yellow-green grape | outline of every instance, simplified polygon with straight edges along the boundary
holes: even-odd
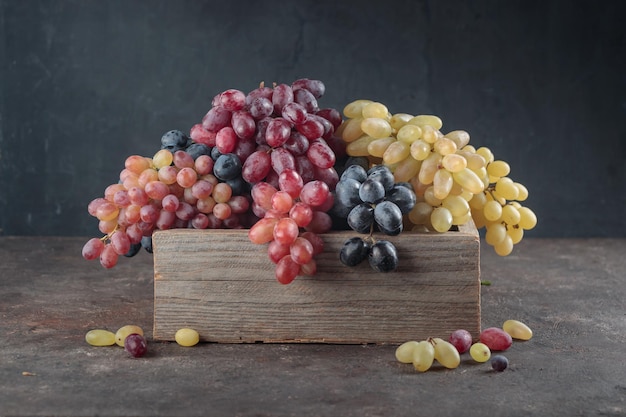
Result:
[[[529,194],[527,189],[523,184],[515,182],[514,185],[517,187],[518,191],[518,195],[516,199],[516,200],[520,201],[523,201],[527,199]]]
[[[495,223],[493,224],[488,224],[486,228],[485,241],[490,245],[495,247],[498,243],[499,244],[505,240],[507,233],[506,228],[503,224],[499,223]]]
[[[502,208],[502,214],[501,219],[509,225],[514,225],[519,224],[521,217],[519,210],[513,205],[508,204]]]
[[[398,346],[395,352],[395,356],[398,361],[402,363],[412,363],[413,359],[413,353],[418,343],[417,341],[408,341]]]
[[[397,131],[396,136],[398,140],[406,143],[411,144],[419,139],[422,135],[422,130],[419,126],[410,124],[406,124]]]
[[[510,172],[510,168],[509,164],[504,161],[500,160],[494,160],[493,162],[489,163],[487,167],[487,171],[490,176],[497,177],[503,177],[507,176]]]
[[[532,331],[527,325],[520,321],[510,319],[512,320],[506,320],[503,324],[502,329],[512,337],[512,338],[522,340],[530,340],[533,335]]]
[[[532,229],[536,226],[537,222],[537,218],[534,212],[530,209],[526,207],[519,207],[518,211],[520,215],[519,226],[523,228],[524,230],[528,230]]]
[[[361,128],[361,124],[364,118],[359,117],[357,118],[350,119],[344,122],[342,130],[342,139],[346,142],[350,143],[358,139],[363,136],[364,132]]]
[[[430,144],[420,139],[410,144],[410,151],[413,158],[419,161],[425,160],[429,156],[431,155],[431,144]]]
[[[412,360],[415,369],[420,372],[424,372],[431,368],[435,357],[435,349],[433,345],[428,341],[420,341],[414,349],[413,351]]]
[[[434,176],[438,169],[441,161],[441,156],[436,153],[432,153],[429,157],[422,161],[422,163],[418,177],[419,181],[423,184],[428,185],[433,182]]]
[[[433,189],[434,197],[440,200],[445,199],[449,194],[454,182],[452,175],[453,174],[444,169],[438,169],[435,174],[433,178]]]
[[[425,202],[429,204],[433,207],[437,207],[441,205],[442,201],[442,200],[436,198],[434,194],[434,188],[432,185],[427,187],[424,193],[423,197]]]
[[[468,201],[460,195],[448,195],[442,202],[442,206],[448,209],[451,213],[453,217],[459,217],[464,216],[470,212],[470,207]]]
[[[432,225],[435,230],[441,233],[448,231],[452,225],[453,220],[453,216],[447,208],[443,207],[436,207],[431,214],[430,220]]]
[[[188,347],[196,345],[199,341],[199,335],[197,331],[193,329],[189,328],[180,328],[175,334],[175,340],[179,345],[183,346]]]
[[[512,252],[514,244],[511,238],[508,234],[506,234],[503,240],[494,246],[494,249],[497,254],[501,256],[506,256],[510,254]]]
[[[405,142],[399,141],[395,141],[388,146],[383,155],[383,160],[385,164],[389,165],[397,163],[405,159],[410,156],[410,146]]]
[[[470,139],[469,133],[463,130],[457,130],[449,132],[444,136],[454,141],[458,149],[460,149],[464,147],[469,143]]]
[[[364,105],[362,109],[361,114],[363,118],[377,118],[386,119],[389,113],[387,108],[384,104],[377,102],[372,102]]]
[[[426,142],[432,144],[434,144],[437,139],[442,136],[440,132],[433,127],[429,125],[428,125],[419,126],[422,128],[422,139]]]
[[[421,201],[422,202],[417,202],[409,213],[409,219],[413,224],[420,225],[426,224],[430,222],[429,220],[433,210],[433,206],[425,202]]]
[[[408,123],[413,124],[420,126],[430,126],[436,130],[440,130],[442,128],[443,124],[442,120],[438,116],[432,115],[418,115],[410,119]]]
[[[473,344],[470,348],[469,352],[471,357],[477,362],[483,363],[488,361],[491,356],[491,352],[488,346],[482,343],[478,342]]]
[[[406,159],[398,163],[393,171],[395,183],[402,182],[408,182],[417,175],[421,166],[421,162],[416,160],[411,156],[409,155]]]
[[[460,363],[460,356],[458,351],[455,346],[451,344],[451,343],[440,338],[432,338],[431,342],[434,347],[434,358],[442,365],[447,368],[452,369],[457,368]]]
[[[483,211],[485,219],[489,221],[496,221],[500,219],[502,215],[502,206],[498,201],[491,200],[484,203]]]
[[[392,127],[395,131],[397,131],[407,124],[409,120],[413,118],[414,116],[409,114],[403,113],[396,113],[390,118],[389,122]]]
[[[495,191],[501,196],[507,200],[517,200],[519,193],[519,189],[511,179],[507,177],[500,177],[497,181],[495,185]]]
[[[363,108],[367,105],[373,102],[373,101],[365,99],[358,99],[346,105],[343,110],[344,115],[348,118],[352,118],[352,119],[361,117]]]
[[[483,182],[477,174],[473,171],[468,168],[463,169],[463,170],[453,173],[453,177],[455,181],[461,185],[464,189],[474,194],[480,193],[484,190],[485,186]]]
[[[391,143],[395,142],[397,140],[392,137],[387,137],[385,138],[375,139],[368,144],[367,149],[369,155],[382,158],[384,153]]]
[[[477,210],[482,211],[484,207],[488,201],[487,196],[484,192],[482,192],[477,194],[473,194],[472,198],[469,201],[470,207],[473,209]]]
[[[486,147],[481,147],[477,149],[476,150],[476,154],[477,154],[483,157],[487,164],[491,164],[494,160],[494,156],[490,149]]]
[[[94,346],[110,346],[115,344],[116,342],[115,334],[107,330],[99,329],[95,329],[87,332],[85,336],[85,339],[88,344]]]
[[[346,145],[346,152],[348,155],[357,157],[361,156],[368,156],[369,154],[368,148],[370,143],[376,140],[376,139],[370,136],[364,135],[354,141],[350,142]]]
[[[476,153],[469,153],[465,152],[460,154],[467,159],[467,168],[472,169],[470,170],[476,171],[486,166],[486,161],[484,157]]]
[[[134,325],[125,325],[119,329],[115,334],[115,343],[119,346],[124,347],[124,342],[127,336],[131,334],[138,334],[143,336],[143,331],[141,327]]]
[[[433,145],[433,149],[438,153],[443,156],[455,153],[457,151],[457,147],[456,143],[452,140],[445,137],[440,138],[435,141]]]
[[[452,224],[455,225],[461,225],[466,223],[470,220],[471,216],[471,212],[467,212],[467,213],[457,216],[453,215]]]
[[[447,170],[453,173],[461,171],[467,167],[467,159],[463,156],[459,154],[455,153],[445,155],[442,159],[442,166]]]
[[[392,134],[392,130],[391,126],[387,120],[379,118],[364,118],[361,123],[361,130],[368,135],[374,138],[382,138],[390,136]],[[344,133],[345,136],[345,130]]]
[[[167,166],[171,165],[173,160],[173,156],[172,152],[166,149],[161,149],[152,157],[154,167],[157,169]]]
[[[512,242],[514,245],[520,242],[523,238],[524,233],[524,229],[522,228],[518,225],[515,225],[507,227],[507,233],[511,238]]]

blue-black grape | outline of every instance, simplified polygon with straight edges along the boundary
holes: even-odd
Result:
[[[149,253],[153,253],[152,237],[150,236],[143,236],[141,240],[141,246]]]
[[[361,183],[367,179],[367,170],[360,165],[349,165],[343,172],[340,177],[340,181],[350,178],[355,180]]]
[[[128,251],[124,256],[127,257],[132,257],[136,255],[142,248],[142,246],[141,242],[133,244],[132,245],[131,243],[130,248]]]
[[[399,207],[394,203],[390,201],[383,201],[376,205],[374,212],[374,219],[380,230],[384,233],[390,235],[397,235],[402,231],[403,223],[402,213]]]
[[[385,189],[383,184],[375,179],[367,178],[361,185],[359,189],[359,196],[362,201],[368,203],[375,204],[381,202],[385,197]]]
[[[394,187],[395,181],[393,174],[387,166],[383,165],[377,165],[367,170],[368,178],[381,182],[385,190],[389,191]]]
[[[354,207],[350,212],[347,219],[349,226],[354,230],[359,233],[370,233],[374,220],[374,210],[369,204],[363,203]]]
[[[408,214],[416,203],[416,196],[414,192],[410,186],[406,186],[402,184],[396,184],[391,191],[387,193],[386,200],[395,203],[400,209],[403,214]]]
[[[501,355],[494,355],[496,356],[492,356],[490,363],[492,367],[493,370],[500,372],[505,370],[508,366],[508,360],[505,356]]]
[[[210,155],[213,160],[216,161],[222,154],[217,147],[218,146],[216,146],[211,149],[211,153]]]
[[[339,181],[336,186],[335,191],[336,202],[350,209],[362,202],[359,196],[359,191],[361,183],[356,180],[352,178],[346,178]]]
[[[396,269],[399,261],[396,248],[391,242],[384,240],[379,240],[371,246],[368,259],[370,265],[376,272],[390,272]]]
[[[245,181],[240,175],[236,177],[225,181],[232,189],[232,195],[245,195],[249,193],[250,189],[250,184]]]
[[[359,264],[368,257],[370,246],[366,241],[359,237],[352,237],[345,242],[340,252],[340,260],[344,265],[349,266],[355,266]]]
[[[228,154],[224,154],[219,156],[215,162],[213,170],[214,175],[219,179],[224,181],[231,180],[241,175],[242,164],[238,156],[234,154],[230,153]]]
[[[211,151],[212,151],[211,147],[201,143],[194,143],[190,145],[184,150],[190,155],[191,155],[194,160],[196,160],[199,156],[204,155],[211,155]]]
[[[179,130],[172,130],[167,132],[162,136],[161,141],[161,149],[166,149],[172,152],[180,150],[184,150],[187,146],[191,144],[191,139],[185,134]]]

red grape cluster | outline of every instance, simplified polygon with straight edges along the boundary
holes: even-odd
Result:
[[[318,100],[326,89],[320,80],[300,79],[290,84],[278,84],[270,88],[262,85],[246,94],[233,88],[214,96],[211,108],[197,125],[192,127],[188,136],[179,131],[168,131],[161,139],[162,149],[151,158],[134,155],[127,158],[118,183],[107,187],[104,197],[93,200],[88,206],[88,212],[99,220],[99,228],[106,236],[89,240],[82,250],[85,259],[98,259],[105,268],[116,266],[119,255],[132,256],[143,247],[150,251],[152,231],[174,228],[250,228],[249,235],[253,243],[270,243],[268,247],[269,258],[276,263],[276,276],[280,283],[289,283],[299,274],[314,274],[316,269],[313,257],[324,246],[318,235],[332,228],[332,219],[327,213],[334,204],[333,192],[339,179],[335,166],[337,159],[345,156],[345,143],[334,134],[342,123],[341,112],[331,108],[319,108]]]

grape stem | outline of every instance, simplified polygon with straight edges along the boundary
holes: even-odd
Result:
[[[117,224],[114,229],[114,230],[100,238],[101,241],[104,242],[108,241],[119,229],[119,224]]]

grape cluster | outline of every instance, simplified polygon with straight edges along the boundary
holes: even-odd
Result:
[[[459,130],[442,133],[443,120],[434,115],[414,115],[403,113],[391,114],[384,104],[368,100],[357,100],[348,104],[343,111],[347,119],[341,126],[340,133],[346,144],[346,154],[355,157],[366,157],[370,164],[381,164],[390,167],[396,182],[409,182],[419,199],[407,217],[414,230],[445,232],[472,219],[478,228],[486,227],[486,241],[502,256],[510,254],[514,245],[522,239],[524,231],[532,229],[538,221],[532,210],[519,204],[528,197],[528,189],[509,178],[510,167],[504,161],[496,160],[492,152],[486,147],[476,148],[469,144],[470,137],[467,131]]]
[[[269,88],[262,84],[247,94],[232,88],[213,97],[211,108],[201,120],[190,129],[189,136],[178,130],[167,132],[161,139],[161,149],[151,158],[134,155],[127,158],[118,182],[106,188],[104,197],[94,199],[88,206],[88,212],[99,220],[99,230],[106,235],[88,241],[82,249],[85,259],[98,259],[106,269],[115,266],[120,255],[132,256],[143,247],[151,252],[151,236],[154,231],[175,228],[248,228],[250,240],[255,243],[271,243],[268,248],[269,258],[276,263],[276,276],[280,283],[289,283],[299,274],[313,274],[317,270],[312,257],[324,248],[319,234],[326,232],[332,227],[332,220],[327,213],[333,205],[333,192],[339,179],[335,166],[338,157],[345,155],[345,142],[334,134],[342,123],[341,113],[335,109],[319,107],[318,100],[325,92],[325,85],[320,80],[300,79],[290,84],[279,84]]]
[[[448,369],[453,369],[459,366],[461,361],[461,355],[468,352],[473,360],[480,363],[486,362],[491,358],[491,366],[496,371],[502,371],[508,367],[508,359],[501,355],[490,356],[492,351],[504,351],[511,347],[513,339],[528,340],[532,339],[532,330],[525,324],[516,320],[508,320],[503,323],[502,328],[492,327],[484,329],[479,336],[480,341],[473,343],[472,336],[467,330],[459,329],[452,332],[447,340],[429,337],[427,340],[419,341],[414,340],[403,343],[395,349],[395,358],[402,363],[412,363],[417,371],[424,372],[430,369],[435,360]]]
[[[368,234],[366,238],[356,237],[346,240],[340,252],[340,259],[343,264],[349,266],[356,266],[367,258],[371,267],[378,272],[387,272],[395,270],[398,265],[398,257],[396,248],[392,243],[386,240],[374,241],[373,234],[376,229],[386,235],[394,236],[400,234],[403,229],[403,216],[410,212],[417,200],[410,184],[406,183],[396,183],[390,169],[384,165],[375,165],[367,170],[361,165],[355,164],[349,166],[343,171],[335,189],[335,203],[332,210],[333,215],[342,218],[346,218],[348,226],[353,230],[359,233]]]

